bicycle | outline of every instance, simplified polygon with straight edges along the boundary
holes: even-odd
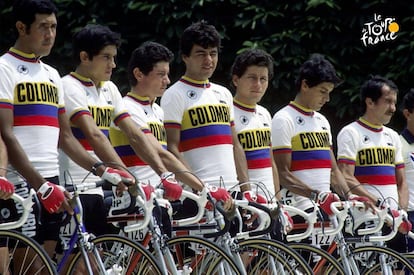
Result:
[[[95,183],[84,183],[73,185],[73,190],[68,189],[68,191],[73,191],[73,197],[71,200],[71,204],[74,210],[74,215],[69,217],[75,221],[76,229],[73,233],[68,243],[64,243],[64,253],[57,265],[57,273],[61,272],[67,265],[67,274],[72,274],[79,272],[90,274],[161,274],[162,272],[153,256],[141,245],[125,237],[114,234],[106,234],[101,236],[95,237],[87,232],[83,224],[82,211],[82,205],[79,197],[79,193],[85,190],[102,186],[103,182],[97,182]]]
[[[389,214],[389,209],[385,207],[381,209],[377,209],[375,215],[364,215],[356,222],[357,226],[354,228],[357,232],[358,236],[346,236],[341,232],[345,222],[353,219],[352,213],[366,207],[363,203],[354,201],[345,201],[332,203],[331,208],[335,215],[331,216],[331,222],[328,229],[322,225],[323,230],[317,230],[313,235],[313,240],[317,239],[318,234],[326,239],[333,238],[333,240],[326,251],[314,245],[299,243],[289,245],[306,257],[309,263],[313,268],[314,274],[370,274],[376,272],[383,274],[392,274],[394,270],[414,272],[412,264],[402,255],[389,248],[379,246],[385,241],[391,239],[395,235],[403,218],[395,218]],[[384,223],[392,224],[392,229],[388,235],[378,234],[381,230]],[[375,221],[375,226],[370,228],[356,228],[361,224],[370,220]],[[364,246],[353,247],[357,243],[362,243]],[[377,243],[377,245],[365,245],[368,243]],[[337,258],[331,255],[338,254]]]

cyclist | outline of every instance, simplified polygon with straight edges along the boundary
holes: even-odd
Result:
[[[264,191],[259,187],[257,190],[265,195],[271,194],[273,196],[277,193],[279,196],[279,181],[278,172],[272,155],[271,144],[271,116],[268,110],[258,104],[266,92],[269,82],[273,76],[273,58],[267,53],[262,50],[256,49],[251,49],[243,52],[236,57],[231,69],[232,79],[231,84],[235,89],[235,95],[233,101],[235,116],[235,127],[239,141],[243,148],[246,156],[247,162],[249,179],[254,182],[259,182],[264,184]]]
[[[89,155],[71,133],[65,111],[62,90],[62,85],[59,74],[54,68],[42,62],[41,58],[49,54],[55,42],[57,22],[56,16],[57,12],[56,6],[50,0],[21,0],[14,3],[13,8],[18,36],[14,46],[7,52],[0,57],[0,72],[2,76],[0,82],[0,127],[1,135],[7,148],[10,165],[25,178],[30,185],[25,182],[17,181],[17,176],[11,173],[7,175],[9,180],[15,184],[15,189],[24,197],[28,195],[30,187],[36,188],[41,204],[41,216],[37,212],[31,215],[21,229],[24,234],[35,239],[44,246],[49,255],[53,254],[59,232],[58,222],[62,216],[55,213],[65,210],[71,214],[73,212],[67,201],[69,194],[62,191],[58,186],[58,146],[78,163],[88,170],[92,169],[97,160]],[[108,170],[105,166],[97,167],[97,175],[109,180],[114,183],[118,183],[121,178],[117,170]],[[38,217],[43,217],[39,224]]]
[[[211,185],[229,188],[240,183],[248,182],[247,164],[243,149],[238,141],[234,126],[234,115],[232,95],[227,88],[211,82],[209,79],[216,69],[221,41],[220,36],[215,27],[204,21],[200,21],[192,24],[184,30],[180,40],[181,57],[186,67],[184,75],[169,88],[165,92],[161,99],[161,106],[164,111],[164,123],[167,135],[167,148],[199,177],[202,181]],[[257,199],[257,194],[253,194],[249,184],[244,184],[239,187],[247,199]]]
[[[337,165],[332,148],[332,137],[329,122],[319,111],[325,103],[329,101],[330,94],[341,81],[337,75],[334,67],[323,55],[315,54],[305,61],[300,68],[296,83],[297,93],[295,99],[275,114],[272,120],[272,138],[273,154],[279,174],[281,185],[285,189],[282,193],[282,199],[287,203],[292,200],[294,206],[307,212],[311,212],[314,206],[313,202],[318,202],[325,215],[324,219],[327,219],[326,215],[332,215],[330,208],[331,202],[340,200],[338,195],[330,191],[333,189],[346,199],[350,196],[349,187]],[[293,216],[294,223],[303,223],[304,221],[301,217]],[[365,199],[357,197],[356,199]]]
[[[380,76],[371,76],[361,85],[360,94],[360,100],[362,116],[355,121],[342,128],[337,136],[338,150],[338,164],[349,185],[361,185],[368,193],[368,197],[379,206],[384,198],[393,209],[401,208],[407,211],[408,203],[408,190],[405,176],[401,142],[396,132],[385,125],[390,122],[392,116],[396,110],[398,87],[390,80]],[[406,238],[399,232],[394,238],[387,243],[389,247],[399,252],[406,252]],[[406,220],[400,227],[400,231],[404,233],[412,225]]]
[[[274,64],[271,55],[262,50],[256,49],[249,49],[238,55],[235,59],[231,69],[231,85],[235,90],[235,95],[233,99],[235,118],[235,128],[239,140],[244,150],[247,162],[249,179],[253,182],[258,183],[258,186],[252,188],[269,199],[276,197],[276,201],[280,201],[280,189],[278,172],[272,155],[271,138],[271,116],[268,110],[262,106],[258,104],[264,95],[273,76],[274,70],[273,68]],[[272,231],[273,237],[280,240],[284,237],[280,234],[283,231],[278,222]],[[292,221],[285,210],[286,221]],[[287,230],[291,230],[292,224],[285,224]],[[252,224],[253,228],[256,222],[256,220]]]

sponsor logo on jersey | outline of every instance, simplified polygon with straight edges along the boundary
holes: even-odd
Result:
[[[88,106],[90,112],[95,121],[96,125],[101,128],[109,128],[112,120],[113,111],[113,107],[112,106],[108,107]]]
[[[198,98],[196,97],[198,97],[196,92],[192,90],[188,90],[190,91],[187,91],[187,95],[189,98],[194,100]]]
[[[159,142],[166,144],[167,140],[166,132],[164,127],[163,124],[149,122],[148,125],[152,133],[156,138]]]
[[[249,120],[247,116],[242,115],[241,117],[240,115],[240,121],[243,125],[247,125],[249,122]]]
[[[329,135],[327,132],[308,132],[306,133],[301,133],[298,135],[302,149],[309,149],[326,148],[330,148]]]
[[[240,142],[244,150],[248,149],[259,148],[269,147],[271,143],[271,134],[270,130],[260,129],[262,130],[256,129],[255,130],[249,131],[244,131],[240,133],[238,133],[238,138]]]
[[[54,105],[58,105],[59,100],[58,95],[58,90],[56,86],[50,83],[44,82],[23,82],[17,84],[15,90],[15,104],[40,103],[49,103]]]
[[[188,110],[188,115],[189,121],[193,127],[198,126],[209,124],[214,123],[212,124],[219,123],[229,123],[230,121],[229,107],[226,105],[211,105],[209,106],[199,106]]]
[[[358,152],[358,165],[369,165],[390,164],[394,164],[395,156],[395,149],[393,148],[366,148]]]
[[[305,119],[304,121],[303,117],[299,116],[297,117],[296,118],[296,122],[298,125],[302,125],[302,127],[305,123]]]
[[[20,74],[27,75],[29,72],[28,67],[24,65],[19,65],[17,68],[17,70]]]

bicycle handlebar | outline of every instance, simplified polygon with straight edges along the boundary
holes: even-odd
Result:
[[[11,200],[12,198],[16,203],[20,203],[23,207],[23,211],[22,215],[18,220],[11,222],[1,223],[0,226],[0,230],[4,230],[13,229],[20,227],[25,223],[31,211],[32,207],[34,203],[32,199],[36,194],[36,192],[34,189],[30,189],[29,196],[25,199],[24,199],[19,195],[15,193],[11,196]]]
[[[203,188],[199,195],[193,193],[185,190],[183,190],[181,198],[187,198],[192,200],[196,202],[198,209],[198,211],[196,215],[192,217],[177,220],[173,220],[172,222],[173,226],[182,226],[194,224],[198,223],[203,217],[204,216],[204,212],[205,206],[208,200],[207,196],[208,192],[207,188]]]
[[[92,182],[85,182],[77,184],[64,186],[66,187],[64,188],[69,192],[75,192],[76,195],[79,191],[81,193],[85,191],[99,187],[101,187],[105,190],[112,190],[113,184],[105,180],[98,180],[100,181]],[[137,197],[133,195],[129,192],[129,188],[128,187],[128,191],[129,193],[131,198],[130,203],[126,208],[113,210],[112,213],[114,216],[123,214],[130,213],[135,209]]]
[[[126,232],[130,232],[140,230],[148,226],[150,219],[152,216],[152,211],[155,206],[154,200],[157,200],[158,204],[169,203],[163,197],[163,189],[157,188],[151,195],[150,199],[145,201],[140,197],[137,197],[138,203],[144,210],[144,220],[139,223],[134,224],[125,226],[123,230]],[[172,226],[184,226],[188,225],[195,224],[201,220],[204,214],[204,208],[207,202],[207,189],[204,188],[199,195],[193,193],[189,191],[183,190],[182,194],[180,199],[188,198],[196,202],[198,207],[198,211],[196,215],[192,217],[187,218],[178,220],[172,220]]]
[[[358,235],[364,235],[363,240],[370,242],[380,242],[387,241],[391,239],[395,236],[398,231],[398,229],[403,220],[402,214],[396,217],[392,216],[389,211],[390,211],[389,207],[383,207],[383,208],[375,210],[374,216],[368,217],[365,221],[375,220],[375,227],[371,228],[362,228],[357,231]],[[365,204],[363,202],[353,201],[346,201],[344,202],[335,202],[331,204],[331,209],[335,214],[339,213],[339,208],[345,206],[349,209],[353,207],[360,208],[365,208]],[[366,236],[369,234],[373,234],[381,231],[381,230],[385,222],[387,224],[392,224],[392,228],[388,234],[384,235],[378,235]]]
[[[99,187],[107,186],[107,182],[104,180],[99,180],[101,181],[93,182],[83,183],[71,185],[66,185],[64,188],[69,192],[82,192]]]
[[[317,210],[316,206],[314,210],[310,213],[306,213],[306,212],[295,207],[288,205],[283,205],[283,209],[286,210],[289,214],[292,213],[298,215],[299,215],[305,219],[305,221],[308,225],[307,229],[303,233],[289,234],[286,235],[286,239],[288,242],[301,240],[306,238],[312,234],[314,227],[314,225],[317,221]]]
[[[246,232],[250,238],[251,237],[252,237],[264,235],[270,233],[273,228],[275,221],[273,217],[272,210],[275,208],[272,208],[272,209],[267,206],[254,202],[249,201],[247,206],[246,209],[252,211],[256,211],[259,215],[260,222],[259,226],[255,229],[251,231],[245,232],[241,232],[236,235],[236,237],[242,237]],[[259,211],[256,210],[259,209]],[[277,208],[279,207],[278,205]]]

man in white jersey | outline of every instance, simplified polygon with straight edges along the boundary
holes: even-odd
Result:
[[[262,50],[256,49],[250,49],[243,52],[236,57],[232,66],[231,71],[232,79],[231,84],[235,89],[235,95],[233,99],[235,118],[235,128],[239,140],[245,152],[247,162],[249,179],[251,183],[255,182],[258,186],[250,186],[253,190],[265,196],[267,200],[280,201],[280,189],[278,172],[272,155],[271,136],[271,116],[268,110],[262,106],[258,104],[264,95],[273,76],[273,59],[271,55]],[[277,222],[272,233],[272,237],[280,240],[283,239],[281,223]],[[286,211],[283,211],[287,221],[292,222],[291,218]],[[292,224],[286,223],[286,230],[291,230]]]
[[[272,138],[273,154],[279,173],[281,186],[289,191],[282,193],[283,199],[287,204],[290,199],[294,202],[294,206],[306,211],[311,211],[314,205],[312,201],[317,202],[326,214],[331,215],[330,206],[331,202],[339,200],[338,196],[330,191],[335,190],[345,199],[349,196],[347,183],[338,168],[332,149],[332,139],[330,125],[326,118],[318,112],[329,99],[329,95],[340,81],[332,64],[321,55],[315,54],[302,64],[296,82],[297,93],[295,99],[275,114],[272,120]],[[294,220],[299,218],[293,216]],[[356,199],[366,199],[357,197]]]
[[[402,145],[402,153],[405,165],[405,172],[409,198],[407,211],[409,219],[412,224],[414,223],[414,90],[412,87],[404,96],[402,106],[402,112],[406,120],[406,126],[400,134],[400,138]],[[408,252],[414,251],[414,240],[408,238]]]
[[[181,37],[180,44],[181,55],[186,67],[185,75],[170,87],[166,91],[161,100],[161,106],[164,111],[164,123],[167,134],[167,147],[173,154],[194,171],[197,176],[207,184],[229,188],[248,181],[246,157],[237,137],[234,127],[234,117],[232,96],[229,89],[209,81],[216,68],[221,40],[219,34],[214,26],[207,24],[204,20],[191,25],[185,29]],[[241,184],[240,189],[248,199],[257,199],[257,196],[250,191],[250,184]]]
[[[359,185],[369,192],[372,202],[386,200],[396,210],[399,206],[406,211],[408,206],[408,188],[405,180],[404,163],[401,142],[396,132],[385,125],[390,122],[392,116],[396,110],[398,88],[392,81],[380,76],[372,76],[362,84],[360,91],[360,101],[363,115],[357,120],[347,125],[341,129],[337,137],[338,149],[338,165],[350,185]],[[406,252],[406,241],[404,236],[398,233],[394,239],[388,242],[389,246],[399,252]],[[404,232],[411,224],[407,221],[400,226],[400,231]]]
[[[19,181],[17,188],[19,195],[27,196],[30,187],[36,189],[41,203],[41,215],[31,213],[26,223],[22,226],[21,231],[44,245],[48,253],[52,256],[59,232],[59,221],[61,216],[54,213],[64,210],[72,214],[72,210],[68,203],[62,190],[57,187],[59,170],[58,165],[58,146],[78,163],[87,170],[91,170],[97,161],[86,152],[72,134],[66,117],[63,98],[63,90],[59,74],[55,69],[41,61],[42,56],[47,56],[50,52],[55,40],[57,23],[56,16],[57,10],[54,4],[48,0],[22,0],[15,2],[13,9],[18,37],[13,47],[6,53],[0,57],[0,124],[1,135],[7,147],[9,160],[12,169],[17,170],[29,183]],[[96,168],[96,174],[117,184],[121,179],[120,175],[114,170],[108,170],[104,165]],[[10,173],[6,176],[17,185],[17,176]],[[37,219],[42,216],[41,222]]]
[[[235,127],[240,143],[244,149],[247,161],[249,180],[255,182],[263,184],[264,188],[259,186],[257,191],[272,197],[279,193],[279,181],[278,172],[272,155],[271,140],[271,116],[268,110],[262,106],[258,104],[264,95],[268,87],[269,80],[273,77],[273,58],[267,53],[261,50],[255,49],[245,51],[237,56],[232,66],[231,72],[232,76],[232,85],[235,89],[235,95],[233,101],[235,117]]]
[[[70,73],[62,78],[65,94],[66,109],[70,120],[72,131],[75,136],[89,153],[106,163],[113,162],[124,165],[108,138],[111,124],[117,125],[125,134],[126,138],[131,144],[134,153],[147,162],[156,174],[160,176],[158,182],[162,182],[165,189],[165,197],[175,200],[181,196],[182,188],[174,179],[174,174],[168,171],[160,156],[159,150],[153,147],[150,141],[140,128],[133,121],[123,103],[121,95],[117,87],[110,79],[112,72],[116,65],[115,60],[120,42],[120,35],[112,31],[107,27],[99,25],[87,25],[75,34],[73,40],[73,54],[78,63],[75,71]],[[106,233],[106,220],[107,212],[104,205],[102,189],[100,188],[80,195],[82,201],[85,226],[88,231],[98,235]],[[69,179],[73,179],[75,184],[81,180],[87,172],[69,159],[63,152],[60,156],[61,176],[66,172],[70,175]],[[75,225],[67,225],[64,230],[69,236]],[[72,184],[67,178],[62,178],[65,184]],[[115,198],[116,202],[114,206],[121,202],[122,198]],[[96,181],[95,177],[89,177],[87,181]],[[140,175],[136,176],[141,180]]]

